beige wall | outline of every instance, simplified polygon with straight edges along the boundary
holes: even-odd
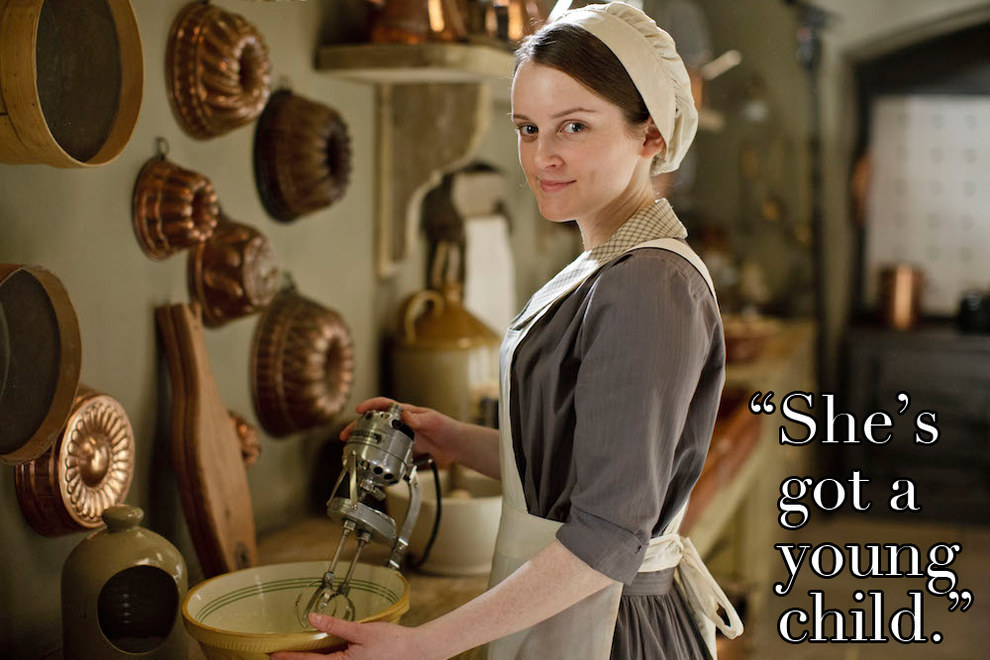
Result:
[[[194,555],[180,510],[167,454],[167,411],[159,406],[159,388],[166,382],[153,320],[154,306],[187,299],[184,255],[157,264],[146,258],[135,243],[130,217],[131,192],[139,168],[153,154],[155,138],[163,135],[171,145],[170,158],[211,178],[226,212],[234,219],[253,224],[270,238],[282,266],[291,271],[302,292],[338,310],[352,328],[356,350],[356,375],[351,404],[378,392],[381,328],[401,297],[422,286],[421,246],[393,281],[377,282],[373,257],[373,95],[371,87],[338,80],[311,68],[319,42],[359,34],[365,4],[359,0],[268,3],[225,0],[215,3],[245,16],[263,32],[270,50],[275,82],[286,77],[296,92],[337,107],[348,124],[354,149],[352,182],[343,199],[329,209],[284,226],[266,217],[256,194],[251,167],[253,125],[207,142],[194,141],[179,129],[169,109],[163,75],[168,28],[185,0],[134,0],[144,47],[145,77],[143,104],[136,130],[124,153],[111,165],[91,170],[60,170],[42,165],[0,165],[0,262],[42,264],[56,273],[68,288],[78,314],[83,340],[82,381],[117,398],[127,410],[135,431],[137,468],[128,501],[146,509],[146,523],[175,542],[189,561]],[[0,657],[36,658],[60,645],[59,576],[64,559],[84,535],[78,534],[52,539],[39,536],[24,521],[15,498],[13,468],[0,468]],[[259,531],[268,531],[306,512],[314,458],[328,435],[326,431],[280,441],[264,438],[261,459],[248,473]],[[528,191],[516,172],[515,139],[505,115],[508,106],[494,107],[491,127],[478,154],[507,171],[507,201],[515,217],[514,243],[520,260],[519,293],[526,296],[555,264],[534,255],[550,251],[565,260],[570,238],[540,226]],[[256,321],[252,317],[206,333],[213,370],[225,404],[253,419],[247,375],[250,338]]]

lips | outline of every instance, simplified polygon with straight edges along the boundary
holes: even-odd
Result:
[[[553,192],[561,190],[575,182],[573,181],[564,181],[558,182],[552,181],[540,180],[540,188],[545,192]]]

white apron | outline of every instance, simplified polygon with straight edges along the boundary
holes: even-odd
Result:
[[[502,514],[494,555],[489,587],[496,585],[554,540],[561,523],[529,514],[514,453],[510,415],[510,369],[515,349],[533,325],[553,303],[572,291],[603,265],[585,253],[563,270],[535,294],[527,307],[508,329],[500,351],[501,403],[499,408],[500,454],[503,494]],[[492,642],[486,646],[485,657],[491,660],[607,659],[610,655],[622,584],[614,583],[556,615],[530,628]],[[733,638],[742,632],[742,624],[736,612],[703,563],[690,540],[677,534],[686,504],[659,536],[651,540],[639,572],[652,572],[679,567],[674,577],[711,654],[715,659],[715,626],[719,627],[727,637]],[[707,268],[690,247],[675,238],[662,238],[642,243],[631,248],[660,248],[674,252],[686,259],[703,275],[714,297],[714,288]],[[718,614],[719,607],[723,608],[728,618],[728,624]]]

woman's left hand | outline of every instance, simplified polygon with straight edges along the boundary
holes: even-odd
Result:
[[[348,647],[344,650],[325,655],[311,652],[282,652],[271,654],[272,660],[376,660],[384,658],[402,658],[412,660],[432,660],[438,656],[430,656],[421,646],[422,642],[416,628],[381,622],[357,623],[310,612],[309,619],[311,624],[318,629],[348,641]]]

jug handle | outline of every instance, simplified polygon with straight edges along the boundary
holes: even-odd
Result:
[[[403,340],[407,343],[415,343],[416,337],[415,322],[421,315],[423,305],[432,304],[432,313],[436,315],[441,314],[446,304],[442,295],[434,290],[426,289],[410,296],[404,305],[402,313],[403,323]]]

